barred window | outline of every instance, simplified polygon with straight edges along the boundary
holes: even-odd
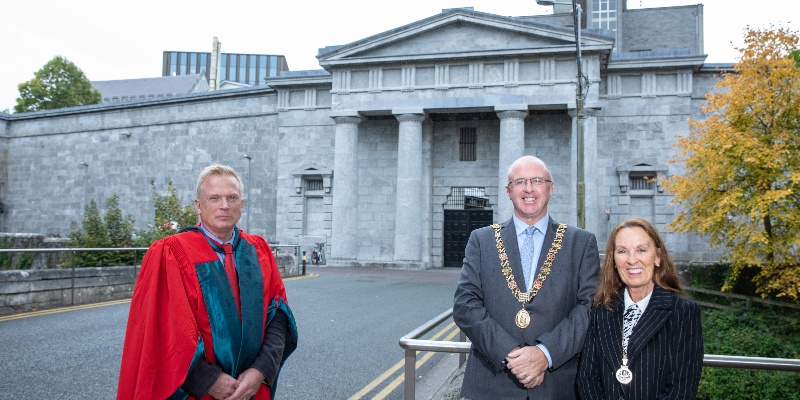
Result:
[[[321,179],[317,179],[314,178],[310,179],[305,179],[304,182],[304,189],[307,191],[315,191],[319,190],[319,191],[323,190],[323,180]]]
[[[476,149],[477,145],[476,140],[476,133],[477,129],[474,127],[462,127],[460,130],[460,137],[459,141],[460,149],[460,154],[459,161],[476,161]]]
[[[630,183],[630,190],[653,190],[656,180],[656,173],[654,172],[646,173],[648,172],[633,172],[629,175]]]

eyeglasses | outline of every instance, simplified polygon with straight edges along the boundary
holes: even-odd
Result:
[[[508,184],[509,187],[519,187],[521,188],[526,186],[528,181],[533,186],[540,186],[546,183],[551,183],[552,180],[539,177],[534,177],[532,178],[521,178],[510,181]]]
[[[227,204],[231,205],[235,205],[239,204],[242,200],[238,195],[231,195],[226,197],[216,196],[212,196],[205,199],[208,203],[215,205],[221,203],[223,199],[227,201]]]

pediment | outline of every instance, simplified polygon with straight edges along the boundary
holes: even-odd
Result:
[[[573,28],[552,26],[520,19],[459,9],[450,11],[343,46],[333,47],[327,52],[317,57],[324,68],[345,64],[379,63],[461,58],[476,58],[514,54],[521,55],[574,52],[575,41]],[[602,49],[612,50],[613,42],[610,38],[583,35],[582,40],[583,51]]]
[[[332,170],[328,168],[313,162],[311,162],[293,170],[292,175],[296,176],[319,175],[324,176],[328,176],[332,175]]]

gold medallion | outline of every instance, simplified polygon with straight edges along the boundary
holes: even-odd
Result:
[[[627,359],[623,357],[623,362],[621,367],[616,371],[616,378],[619,382],[623,384],[629,384],[632,380],[632,373],[626,365],[627,363]]]
[[[518,327],[523,329],[529,326],[530,322],[530,315],[523,307],[516,315],[515,320],[516,324]]]

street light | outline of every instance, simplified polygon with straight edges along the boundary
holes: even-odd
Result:
[[[84,188],[84,212],[88,203],[88,194],[87,190],[88,182],[88,169],[89,165],[86,161],[81,161],[79,164],[80,166],[85,167],[84,180],[83,184]]]
[[[566,2],[549,0],[536,0],[538,5],[547,6],[551,6],[556,4],[567,5],[572,5],[573,9],[573,19],[576,42],[577,77],[576,86],[576,114],[577,120],[576,124],[577,146],[577,197],[576,201],[577,215],[577,223],[579,227],[585,228],[585,188],[584,165],[584,123],[585,117],[583,108],[585,99],[584,86],[587,80],[582,73],[581,36],[581,25],[582,9],[576,0],[570,2]]]
[[[250,195],[249,197],[250,189],[250,175],[251,177],[250,170],[251,158],[248,154],[244,154],[241,158],[247,159],[248,163],[247,170],[247,175],[246,194],[245,198],[246,210],[246,232],[250,232],[249,226],[250,214]]]

